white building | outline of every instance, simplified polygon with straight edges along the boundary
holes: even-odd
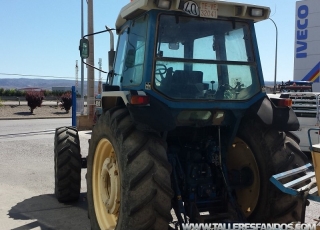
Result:
[[[313,87],[313,91],[320,92],[320,0],[305,0],[303,1],[297,1],[296,4],[295,43],[294,56],[294,80],[310,81],[314,82]]]

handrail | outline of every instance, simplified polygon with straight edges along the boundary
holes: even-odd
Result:
[[[320,128],[310,128],[308,131],[309,146],[310,144],[309,148],[311,152],[312,150],[312,143],[310,133],[310,131],[320,131]]]

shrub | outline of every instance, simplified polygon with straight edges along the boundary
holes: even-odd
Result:
[[[16,90],[15,95],[15,96],[20,97],[25,95],[25,92],[20,90]]]
[[[9,90],[11,89],[5,89],[3,93],[3,96],[10,96],[11,91]]]
[[[59,97],[59,98],[66,92],[62,91],[52,91],[52,95],[55,96]]]
[[[0,107],[2,107],[3,106],[2,101],[0,96]]]
[[[66,110],[66,113],[69,113],[69,111],[72,105],[72,96],[71,92],[66,92],[62,94],[61,97],[60,101],[61,103],[61,108]]]
[[[46,97],[47,96],[52,96],[53,95],[52,92],[53,91],[47,90],[42,91],[44,92],[44,96]]]
[[[18,96],[16,97],[24,96],[25,94],[25,92],[17,89],[8,89],[0,88],[0,96]]]
[[[10,89],[9,92],[10,95],[8,96],[15,96],[17,91],[15,90],[17,89]]]
[[[44,99],[43,94],[43,92],[39,91],[27,91],[26,94],[26,99],[30,108],[31,113],[33,113],[33,110],[37,107],[41,107],[42,101]]]

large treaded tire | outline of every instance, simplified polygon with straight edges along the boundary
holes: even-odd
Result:
[[[116,229],[121,230],[133,229],[136,230],[158,229],[159,230],[168,229],[168,224],[172,218],[170,212],[173,193],[170,180],[171,166],[167,161],[166,148],[166,144],[156,133],[148,133],[142,132],[136,129],[128,111],[126,107],[118,107],[110,110],[100,116],[98,121],[93,129],[89,147],[89,152],[87,164],[88,169],[87,174],[87,194],[89,215],[91,223],[91,228],[94,230],[102,228],[99,223],[96,211],[95,205],[100,206],[94,203],[94,197],[93,174],[94,162],[97,146],[102,139],[106,139],[112,144],[117,162],[117,166],[120,172],[120,206],[117,214]]]
[[[55,133],[54,144],[54,159],[55,181],[55,194],[59,202],[64,202],[62,203],[78,201],[81,187],[81,164],[80,143],[77,129],[70,127],[61,127],[56,129]]]
[[[269,180],[271,176],[303,165],[307,163],[307,158],[301,150],[296,142],[299,139],[293,140],[294,136],[287,136],[285,132],[280,132],[271,127],[267,127],[257,120],[252,119],[248,119],[240,125],[238,136],[245,141],[252,151],[256,160],[259,169],[260,179],[260,192],[257,205],[248,219],[250,222],[261,223],[271,222],[274,223],[286,223],[298,221],[300,220],[302,208],[302,201],[296,197],[283,193],[272,184]]]

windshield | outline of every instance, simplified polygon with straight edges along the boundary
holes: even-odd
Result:
[[[250,31],[247,23],[241,22],[198,18],[186,16],[161,15],[159,22],[157,44],[155,61],[154,84],[155,89],[169,97],[175,99],[196,99],[233,100],[245,100],[250,98],[260,90],[260,84],[258,79],[254,57],[252,49]]]

